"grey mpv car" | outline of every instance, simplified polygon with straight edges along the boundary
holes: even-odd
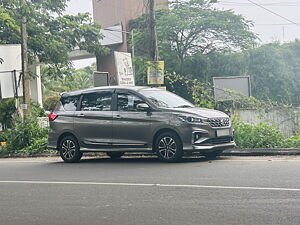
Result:
[[[170,92],[156,88],[132,86],[134,87],[109,86],[64,93],[49,116],[50,124],[48,143],[49,148],[57,149],[65,162],[79,162],[84,152],[105,152],[112,158],[119,158],[126,152],[142,152],[146,151],[156,153],[161,160],[169,162],[177,161],[186,153],[192,154],[197,152],[207,157],[214,157],[218,155],[224,150],[235,146],[231,124],[228,116],[224,112],[203,108],[198,108],[182,98]]]

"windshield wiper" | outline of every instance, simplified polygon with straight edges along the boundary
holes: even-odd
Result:
[[[188,105],[181,105],[174,107],[175,108],[192,108],[194,106]]]

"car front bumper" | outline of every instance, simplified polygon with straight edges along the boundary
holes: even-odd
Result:
[[[236,145],[234,141],[232,141],[229,143],[218,144],[212,145],[192,145],[192,149],[190,150],[197,150],[201,151],[204,150],[202,151],[209,150],[207,151],[212,150],[223,150],[227,149],[234,148]]]

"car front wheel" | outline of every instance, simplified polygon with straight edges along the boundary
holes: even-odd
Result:
[[[175,162],[181,159],[183,153],[182,146],[181,142],[179,138],[175,133],[171,132],[164,132],[157,137],[155,144],[155,149],[158,156],[160,160],[167,162]]]
[[[59,147],[60,155],[63,160],[68,163],[73,163],[77,162],[81,159],[82,155],[82,151],[81,153],[80,150],[79,145],[76,139],[72,136],[65,136],[61,141]]]

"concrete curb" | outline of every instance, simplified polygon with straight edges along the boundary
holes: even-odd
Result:
[[[227,156],[267,156],[286,155],[300,155],[300,149],[291,148],[287,148],[269,149],[241,149],[235,148],[237,149],[231,149],[225,150],[222,154],[222,155]]]
[[[277,156],[284,155],[300,155],[300,149],[289,148],[271,149],[243,149],[233,148],[235,149],[230,149],[226,150],[221,154],[224,156],[274,156],[279,155]],[[0,158],[27,158],[48,157],[57,157],[60,155],[57,153],[41,153],[33,155],[23,154],[13,154],[4,156],[0,156]],[[128,153],[125,155],[130,156],[153,156],[153,154],[147,153]],[[98,157],[105,156],[105,153],[87,153],[86,156],[96,156]]]

